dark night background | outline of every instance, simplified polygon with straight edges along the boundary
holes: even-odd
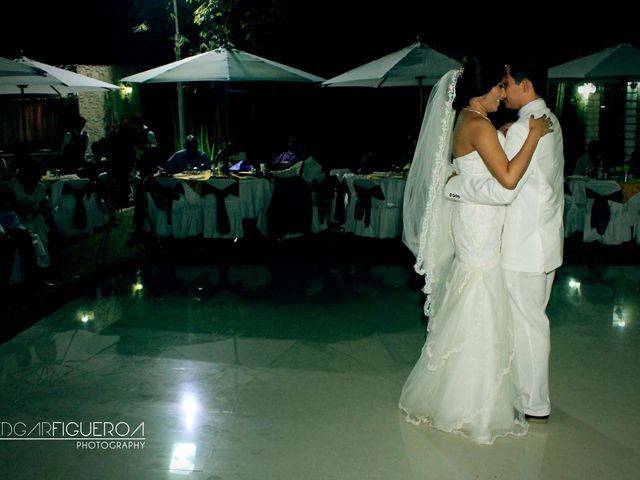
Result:
[[[485,52],[504,52],[530,55],[552,66],[621,42],[639,43],[640,35],[636,16],[630,8],[610,2],[587,10],[582,6],[561,8],[575,11],[559,14],[553,2],[533,2],[516,5],[532,13],[523,13],[513,4],[486,2],[467,5],[460,2],[417,2],[398,0],[376,4],[368,1],[330,0],[321,1],[287,0],[284,21],[261,37],[261,45],[251,49],[236,39],[237,46],[261,55],[298,66],[322,76],[329,77],[372,59],[408,45],[418,37],[430,45],[445,52],[461,55],[473,49]],[[76,63],[153,65],[171,61],[173,56],[169,37],[174,30],[170,20],[153,26],[166,32],[166,45],[154,41],[147,43],[131,30],[146,17],[161,19],[171,3],[167,0],[71,0],[57,2],[39,1],[4,2],[0,29],[0,55],[10,58],[16,57],[22,51],[26,56],[55,64],[72,64]],[[183,29],[189,29],[190,18],[185,14],[180,18]],[[161,31],[156,38],[164,38]]]
[[[596,8],[562,6],[563,11],[574,7],[573,12],[557,13],[553,2],[508,3],[486,2],[469,5],[458,2],[413,2],[402,0],[381,3],[342,0],[308,1],[285,0],[283,18],[272,22],[249,41],[233,38],[236,47],[328,78],[409,45],[417,38],[448,55],[459,58],[468,53],[492,54],[506,61],[512,56],[531,58],[549,67],[624,42],[640,44],[640,28],[629,6],[617,6],[610,2]],[[173,24],[168,15],[171,3],[167,0],[71,0],[63,2],[18,2],[4,5],[0,23],[0,55],[13,59],[21,54],[54,65],[87,64],[132,65],[135,72],[175,60],[172,45]],[[415,133],[419,126],[418,95],[410,89],[317,89],[311,94],[297,92],[294,86],[291,94],[280,94],[278,108],[282,117],[289,115],[293,105],[306,105],[306,118],[273,119],[257,116],[250,142],[265,144],[265,138],[274,138],[268,148],[276,149],[293,128],[313,131],[313,142],[343,153],[334,155],[330,163],[345,162],[360,156],[381,133],[398,138],[408,133]],[[181,9],[181,29],[187,34],[195,32],[189,13]],[[150,22],[151,30],[143,34],[133,34],[133,27],[146,19]],[[197,44],[191,43],[183,48],[183,57],[195,52]],[[265,122],[277,126],[280,132],[261,130]],[[153,119],[159,112],[145,107],[143,114]],[[262,151],[259,155],[270,155],[272,151]],[[241,0],[248,5],[259,1]]]

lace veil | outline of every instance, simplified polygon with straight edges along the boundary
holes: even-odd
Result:
[[[455,117],[455,112],[451,106],[455,97],[455,86],[462,69],[456,69],[446,73],[433,88],[428,103],[405,188],[403,211],[403,241],[416,256],[415,271],[425,276],[425,285],[422,291],[428,295],[424,309],[426,315],[430,317],[436,314],[443,293],[445,278],[453,260],[454,248],[450,228],[452,203],[444,198],[443,193],[445,183],[451,171],[451,140]]]

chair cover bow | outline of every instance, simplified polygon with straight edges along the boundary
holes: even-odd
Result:
[[[217,205],[217,210],[216,227],[219,232],[223,234],[229,234],[231,230],[229,218],[225,203],[225,199],[230,195],[235,196],[239,196],[239,185],[238,181],[234,181],[234,182],[225,187],[219,188],[207,182],[202,185],[202,191],[204,196],[211,194],[216,195]]]
[[[153,199],[155,206],[160,210],[166,210],[167,222],[170,226],[172,223],[172,213],[174,201],[179,200],[181,194],[184,194],[184,187],[182,182],[177,182],[173,185],[169,186],[164,186],[159,184],[152,178],[147,183],[147,188]]]
[[[337,175],[332,175],[330,179],[335,195],[336,200],[335,205],[335,214],[334,212],[335,220],[340,224],[344,224],[346,220],[345,205],[344,199],[346,194],[348,196],[350,192],[348,187],[345,181],[339,179]]]
[[[72,186],[70,183],[66,182],[62,185],[61,195],[72,195],[75,197],[75,201],[72,226],[75,229],[83,230],[87,228],[87,210],[84,201],[84,197],[88,195],[96,189],[92,183],[87,183],[79,188]]]
[[[381,188],[379,185],[372,186],[362,186],[354,183],[354,188],[356,192],[357,198],[355,209],[354,218],[357,220],[364,220],[365,227],[369,227],[371,220],[372,197],[380,200],[384,200],[385,198]]]
[[[610,207],[608,202],[611,201],[622,203],[622,191],[616,191],[606,195],[602,195],[588,188],[586,190],[586,195],[588,199],[593,199],[594,201],[591,212],[591,225],[600,235],[604,235],[605,232],[611,217]]]

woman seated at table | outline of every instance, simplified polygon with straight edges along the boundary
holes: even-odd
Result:
[[[48,243],[48,233],[54,224],[47,193],[44,184],[40,182],[41,172],[39,163],[28,154],[18,154],[15,159],[16,170],[14,176],[8,181],[8,187],[14,192],[16,199],[16,211],[22,224],[31,232],[38,235],[45,248]]]
[[[361,159],[357,169],[357,173],[362,174],[370,174],[376,171],[386,171],[390,170],[390,167],[385,160],[386,155],[381,144],[377,142],[372,142],[369,150]]]
[[[302,154],[303,149],[298,141],[295,137],[290,137],[288,141],[288,145],[286,149],[271,161],[270,168],[272,170],[285,170],[295,165],[303,159]]]
[[[227,151],[228,157],[228,163],[230,164],[229,171],[234,173],[245,172],[249,172],[256,167],[248,158],[247,154],[243,147],[232,137],[229,142]]]
[[[598,140],[591,140],[588,145],[587,149],[577,160],[574,168],[573,175],[582,176],[594,176],[597,172],[598,168],[605,168],[605,161],[600,149],[600,145]]]
[[[209,156],[198,148],[198,142],[194,135],[189,135],[185,138],[184,145],[184,149],[179,150],[173,154],[165,164],[164,169],[166,173],[173,174],[188,171],[202,171],[211,169],[211,162]]]
[[[16,251],[19,253],[24,277],[27,281],[35,280],[37,270],[36,255],[30,232],[21,223],[15,211],[15,206],[16,202],[15,195],[12,190],[5,186],[0,186],[0,227],[4,233],[5,237],[11,240]],[[13,258],[9,259],[13,262]]]

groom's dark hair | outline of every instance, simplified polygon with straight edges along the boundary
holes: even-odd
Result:
[[[470,99],[474,97],[478,97],[486,94],[495,86],[500,83],[504,75],[504,64],[488,58],[483,58],[482,57],[466,57],[463,61],[463,72],[456,84],[456,95],[453,102],[453,109],[459,110],[467,106]]]
[[[518,84],[525,79],[530,80],[537,95],[544,98],[547,92],[547,70],[543,65],[526,60],[527,61],[517,61],[509,63],[510,73]]]

